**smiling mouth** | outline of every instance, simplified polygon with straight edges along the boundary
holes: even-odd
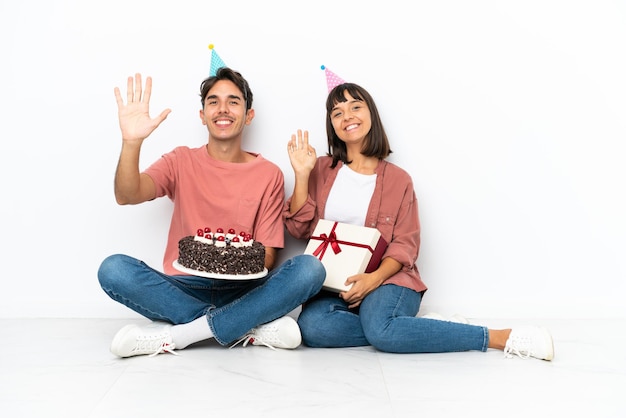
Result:
[[[358,124],[351,124],[344,128],[345,131],[350,131],[357,128],[358,126]]]

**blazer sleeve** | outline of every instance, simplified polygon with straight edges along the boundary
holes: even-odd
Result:
[[[399,175],[389,176],[385,190],[385,200],[380,209],[378,227],[389,244],[383,257],[390,257],[403,264],[403,270],[413,269],[418,257],[420,242],[420,226],[417,201],[412,181],[409,175],[401,170]]]
[[[299,210],[292,214],[290,212],[291,195],[287,200],[283,208],[283,219],[287,230],[294,238],[301,239],[308,239],[312,234],[320,216],[317,202],[320,197],[320,192],[323,186],[324,178],[321,172],[321,160],[319,157],[315,166],[311,172],[309,179],[307,199],[305,203]]]

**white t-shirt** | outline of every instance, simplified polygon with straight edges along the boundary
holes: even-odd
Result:
[[[339,170],[335,181],[330,192],[325,209],[324,219],[356,225],[364,226],[367,212],[376,184],[376,174],[370,175],[361,174],[354,171],[347,165],[343,165]]]

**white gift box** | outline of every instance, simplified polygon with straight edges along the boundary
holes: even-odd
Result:
[[[326,277],[323,287],[328,290],[339,292],[349,290],[350,286],[344,284],[346,279],[353,275],[376,270],[380,263],[387,244],[377,229],[320,219],[303,253],[313,255],[320,259],[326,270]]]

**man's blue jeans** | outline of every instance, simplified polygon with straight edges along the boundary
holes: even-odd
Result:
[[[142,261],[129,256],[117,254],[107,257],[102,263],[98,271],[98,277],[101,287],[110,297],[149,319],[156,321],[164,321],[174,324],[184,324],[206,315],[208,324],[216,340],[224,346],[240,338],[257,326],[274,320],[287,314],[320,291],[325,275],[325,269],[318,259],[310,255],[298,255],[286,261],[262,279],[248,280],[220,280],[184,275],[169,276],[150,267]]]
[[[347,304],[335,294],[323,291],[304,305],[298,321],[305,345],[312,347],[349,347],[370,345],[381,351],[396,353],[426,353],[453,352],[475,350],[486,351],[488,346],[488,331],[486,327],[416,317],[421,303],[421,294],[405,287],[389,284],[377,288],[364,299],[358,309],[348,309]]]

